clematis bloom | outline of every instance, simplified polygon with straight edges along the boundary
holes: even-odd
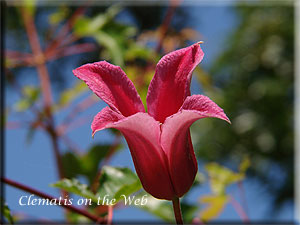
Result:
[[[156,67],[155,74],[149,86],[147,97],[148,114],[146,111],[140,97],[133,84],[120,67],[116,66],[104,61],[84,65],[74,70],[75,76],[84,81],[93,92],[109,105],[95,116],[91,126],[93,135],[98,131],[108,128],[114,128],[120,130],[128,144],[137,173],[145,190],[156,198],[170,200],[184,195],[192,185],[198,169],[189,129],[192,123],[201,118],[214,117],[230,122],[221,108],[206,96],[200,95],[190,95],[190,84],[193,71],[203,58],[204,54],[200,47],[199,42],[188,47],[174,51],[161,58]]]

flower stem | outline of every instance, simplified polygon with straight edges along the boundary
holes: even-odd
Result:
[[[176,223],[179,224],[183,224],[182,214],[181,211],[180,205],[180,201],[178,197],[176,197],[172,200],[174,215],[175,215]]]

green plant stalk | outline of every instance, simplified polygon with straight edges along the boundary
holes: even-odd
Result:
[[[181,210],[180,205],[180,201],[178,197],[176,197],[172,200],[174,215],[175,215],[175,219],[177,224],[183,224],[183,222]]]

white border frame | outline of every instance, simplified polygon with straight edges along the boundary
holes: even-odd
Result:
[[[295,121],[294,134],[294,149],[295,153],[294,168],[295,178],[294,176],[295,187],[294,185],[295,190],[294,197],[295,203],[294,218],[296,223],[300,224],[300,136],[298,135],[300,132],[300,0],[262,0],[264,1],[256,0],[172,0],[175,1],[181,1],[181,5],[205,5],[209,6],[216,5],[214,6],[230,5],[228,6],[238,3],[250,3],[250,5],[260,5],[264,6],[273,5],[282,5],[287,6],[289,5],[294,6],[295,14],[294,20],[295,22],[295,28],[294,32],[295,38],[294,45],[295,49],[294,62],[295,67],[294,68],[295,74],[294,89],[294,117]],[[113,3],[120,3],[126,5],[135,5],[146,6],[155,5],[168,6],[171,0],[90,0],[89,3],[93,5],[109,5]],[[77,0],[36,0],[38,5],[45,6],[45,5],[54,6],[60,4],[71,4],[75,6],[86,5],[87,1]],[[6,2],[8,6],[17,6],[24,5],[24,0],[0,0]]]

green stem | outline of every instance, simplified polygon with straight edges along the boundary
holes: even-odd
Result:
[[[180,201],[178,197],[176,197],[172,200],[174,215],[175,215],[176,223],[179,224],[183,224],[182,214],[181,211],[180,205]]]

